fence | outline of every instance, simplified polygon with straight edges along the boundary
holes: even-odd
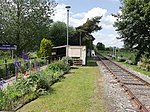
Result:
[[[22,73],[30,69],[30,70],[32,69],[36,69],[40,67],[48,64],[49,62],[47,59],[47,57],[43,57],[41,58],[33,59],[25,60],[21,59],[17,61],[7,62],[7,60],[4,60],[4,63],[0,63],[0,78],[6,79],[16,75],[18,72]]]

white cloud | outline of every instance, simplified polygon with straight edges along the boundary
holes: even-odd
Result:
[[[116,18],[110,15],[107,15],[102,18],[102,22],[103,22],[108,25],[112,25],[116,20]]]
[[[91,19],[92,17],[99,16],[104,16],[106,14],[107,10],[105,9],[104,9],[97,7],[98,8],[94,8],[88,11],[89,12],[74,13],[70,11],[70,15],[69,20],[70,25],[76,27],[83,24],[84,23],[85,23],[88,18]],[[66,21],[67,17],[67,13],[66,15],[67,12],[65,8],[66,5],[64,4],[58,4],[58,6],[56,8],[55,16],[53,17],[54,21],[61,21],[66,22],[67,20]]]
[[[119,9],[118,14],[122,14],[122,11],[120,10]]]
[[[95,46],[98,42],[101,42],[107,47],[113,46],[111,47],[115,46],[118,47],[122,47],[123,46],[123,42],[122,44],[121,40],[117,40],[116,37],[119,35],[115,34],[109,34],[99,33],[97,32],[92,35],[98,38],[95,40],[94,41]]]
[[[85,12],[74,14],[72,12],[70,19],[70,24],[75,27],[79,26],[86,22],[88,18],[90,19],[96,16],[104,16],[106,14],[107,10],[105,9],[104,9],[97,7],[98,8],[94,8],[88,11],[89,12]]]
[[[86,13],[84,12],[80,13],[79,13],[72,15],[73,18],[77,18],[81,19],[84,18],[84,17]]]
[[[113,26],[113,24],[116,19],[112,16],[107,14],[108,13],[106,9],[103,9],[99,7],[95,7],[97,8],[94,8],[86,12],[77,13],[73,13],[72,10],[70,11],[69,24],[72,26],[76,27],[81,25],[86,22],[87,19],[89,18],[89,19],[96,16],[103,16],[101,20],[100,25],[101,25],[103,29],[101,31],[93,33],[92,35],[96,38],[95,39],[94,43],[100,42],[104,43],[107,47],[109,46],[113,46],[122,47],[123,44],[118,40],[115,38],[119,35],[117,35]],[[66,15],[67,12],[65,8],[66,5],[64,4],[58,4],[58,6],[56,8],[55,16],[53,17],[54,21],[61,21],[66,23],[67,19],[67,13]],[[111,33],[108,33],[109,32]]]
[[[108,12],[106,11],[108,10],[104,9],[97,7],[98,8],[94,8],[88,11],[84,18],[85,20],[85,18],[89,18],[89,19],[96,16],[103,16]]]
[[[63,4],[59,5],[61,4],[57,5],[55,13],[55,15],[51,18],[55,21],[61,21],[65,22],[66,20],[66,11],[65,6],[67,5]]]

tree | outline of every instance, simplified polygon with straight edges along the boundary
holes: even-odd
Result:
[[[23,49],[25,49],[27,51],[33,50],[39,48],[40,42],[42,39],[42,37],[44,37],[48,36],[50,24],[54,21],[52,21],[51,17],[53,14],[55,6],[57,5],[55,1],[51,0],[52,1],[48,0],[4,0],[1,5],[4,12],[2,13],[0,13],[2,16],[2,20],[0,20],[2,26],[1,28],[2,30],[0,35],[1,37],[0,43],[8,43],[12,44],[12,43],[17,45],[17,54],[20,55],[21,55]]]
[[[8,28],[10,25],[9,26],[10,22],[11,19],[10,16],[9,12],[10,14],[11,5],[8,1],[7,3],[6,0],[0,0],[0,39],[1,37],[0,42],[2,42],[6,43],[7,41],[7,37],[6,39],[7,35],[7,34],[5,33],[9,31],[5,29],[9,29]]]
[[[80,26],[75,29],[73,27],[69,26],[69,45],[86,45],[88,49],[89,48],[92,49],[93,47],[93,43],[92,43],[95,38],[90,34],[95,31],[101,30],[101,26],[99,26],[100,21],[101,17],[95,17],[91,19],[87,19],[86,23],[84,23],[84,24]],[[54,46],[66,45],[67,42],[65,41],[67,40],[66,37],[67,36],[66,33],[66,24],[62,22],[58,21],[58,22],[53,23],[51,27],[50,26],[49,39],[51,39],[54,44]]]
[[[63,22],[58,21],[54,23],[53,23],[50,29],[49,35],[49,39],[51,39],[54,45],[55,46],[59,46],[68,44],[67,43],[67,39],[66,38],[67,36],[66,31],[67,29],[65,28],[67,28],[65,23]],[[71,38],[71,36],[75,30],[73,27],[69,26],[68,28],[69,32],[69,41]],[[70,45],[70,40],[69,43]]]
[[[86,22],[87,23],[85,23],[82,25],[78,27],[76,28],[78,29],[82,29],[80,30],[87,31],[88,33],[92,33],[92,32],[101,30],[102,28],[103,27],[99,26],[100,20],[102,17],[103,16],[98,16],[94,17],[91,19],[88,18]]]
[[[98,42],[96,46],[97,49],[100,50],[105,50],[105,45],[103,43],[99,42]]]
[[[40,49],[38,53],[38,56],[41,57],[46,57],[50,62],[51,56],[51,52],[53,45],[51,41],[52,40],[49,40],[44,38],[41,40]]]
[[[99,26],[100,20],[102,17],[103,16],[96,16],[98,17],[94,17],[91,19],[87,19],[86,23],[85,23],[82,25],[78,27],[76,27],[76,31],[72,37],[72,42],[70,43],[75,44],[76,44],[80,45],[80,41],[81,41],[81,45],[85,45],[87,46],[87,49],[93,49],[93,41],[96,39],[90,34],[96,31],[98,31],[102,29],[102,28],[103,27]]]
[[[149,52],[150,54],[150,18],[149,20],[150,12],[150,1],[148,0],[122,0],[122,7],[120,8],[122,13],[114,15],[116,18],[117,16],[117,20],[114,25],[116,28],[116,30],[119,34],[121,36],[117,38],[123,40],[126,47],[131,48],[139,50],[138,51],[136,58],[136,64],[140,59],[141,55],[145,53],[143,52]]]

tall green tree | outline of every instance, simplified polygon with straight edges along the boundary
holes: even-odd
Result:
[[[51,27],[50,30],[49,35],[49,39],[51,39],[54,45],[57,46],[66,45],[67,43],[67,38],[66,40],[67,35],[66,30],[67,32],[67,28],[65,23],[64,22],[56,21],[58,22],[54,22]],[[70,26],[68,27],[69,35],[69,43],[70,45],[71,36],[74,32],[76,30],[72,27]]]
[[[97,49],[100,50],[105,50],[105,45],[103,43],[99,42],[98,42],[96,46]]]
[[[7,37],[8,33],[6,32],[9,32],[8,27],[10,27],[11,14],[10,16],[11,7],[10,9],[11,5],[8,1],[7,3],[6,0],[0,0],[0,42],[4,42],[4,43],[8,41],[6,37]]]
[[[102,28],[99,24],[102,17],[103,16],[96,16],[98,17],[94,17],[90,19],[86,19],[88,20],[82,25],[78,27],[76,27],[76,31],[72,37],[72,42],[74,45],[74,43],[79,45],[81,44],[82,45],[86,45],[87,47],[87,49],[93,49],[93,41],[96,39],[92,36],[91,32],[92,34],[93,32],[101,30]],[[73,41],[74,40],[76,40],[76,43],[74,42]]]
[[[78,29],[82,29],[80,30],[87,31],[89,33],[90,33],[101,30],[102,28],[103,27],[99,26],[100,20],[102,17],[103,16],[97,16],[95,17],[94,17],[91,19],[88,18],[86,22],[87,23],[85,23],[82,25],[78,27],[76,28]]]
[[[122,39],[124,42],[125,46],[130,48],[137,49],[138,51],[135,62],[138,62],[142,54],[144,54],[145,51],[150,53],[150,18],[149,20],[150,14],[150,1],[148,0],[121,0],[122,6],[120,7],[121,11],[121,14],[117,14],[113,16],[117,17],[117,20],[114,25],[116,27],[116,31],[119,33],[120,37],[118,37],[118,39]]]
[[[1,5],[2,7],[3,13],[1,13],[2,15],[2,21],[0,20],[2,26],[1,29],[1,35],[0,35],[2,39],[0,41],[2,43],[7,43],[16,44],[17,46],[17,54],[19,55],[21,54],[23,49],[26,49],[26,51],[37,49],[40,44],[42,37],[44,37],[48,36],[49,28],[52,22],[51,16],[53,15],[54,9],[56,5],[57,5],[55,1],[51,0],[4,0]]]

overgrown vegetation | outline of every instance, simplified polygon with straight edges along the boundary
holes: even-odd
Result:
[[[102,76],[99,74],[99,70],[98,67],[94,64],[96,66],[93,66],[94,60],[90,58],[88,58],[88,65],[90,65],[91,66],[83,67],[74,67],[66,76],[65,80],[62,81],[53,85],[52,88],[52,92],[46,95],[41,97],[30,103],[26,105],[17,112],[21,112],[27,111],[38,112],[36,111],[45,112],[105,112],[103,106],[104,108],[104,106],[101,99],[102,97],[99,93],[99,91],[97,91],[97,95],[95,95],[95,91],[96,87],[95,81]],[[99,87],[99,82],[97,84]],[[99,97],[95,97],[98,95],[99,95]]]
[[[37,58],[31,59],[24,61],[24,60],[20,58],[16,61],[20,63],[20,67],[18,68],[18,72],[21,72],[22,73],[29,70],[33,68],[35,68],[43,66],[47,64],[47,58],[43,57],[41,58]],[[8,60],[6,59],[2,59],[0,65],[0,78],[2,78],[6,79],[11,77],[15,75],[15,64],[16,60],[14,59],[8,59]],[[6,60],[6,62],[4,61]]]
[[[150,56],[145,54],[144,56],[143,54],[139,62],[138,63],[138,68],[139,66],[142,70],[143,69],[147,71],[150,71]]]
[[[53,45],[51,41],[52,40],[49,40],[44,38],[41,40],[40,49],[38,53],[38,56],[41,57],[46,57],[47,61],[48,59],[50,64],[51,56],[51,52]]]
[[[66,37],[66,24],[63,22],[57,22],[53,23],[52,15],[53,16],[54,15],[57,4],[55,0],[10,0],[12,1],[7,0],[5,0],[0,1],[0,17],[1,15],[0,22],[0,39],[1,37],[0,43],[5,44],[16,44],[18,49],[13,52],[18,56],[18,57],[22,55],[22,51],[25,50],[28,52],[34,52],[39,50],[41,40],[45,37],[50,40],[51,40],[54,46],[57,46],[66,45],[67,41]],[[93,43],[92,43],[95,38],[90,34],[94,32],[101,30],[101,26],[99,26],[100,21],[102,17],[101,16],[97,16],[86,20],[87,21],[80,26],[75,28],[69,26],[69,36],[70,36],[69,40],[69,44],[72,45],[86,45],[88,49],[92,49],[93,45]]]
[[[5,44],[15,44],[17,45],[17,49],[14,53],[18,55],[16,56],[21,56],[23,50],[31,51],[39,49],[40,41],[41,41],[43,37],[48,37],[49,35],[50,27],[53,21],[52,21],[51,17],[53,16],[55,9],[54,9],[57,5],[57,3],[53,0],[9,0],[11,1],[5,0],[1,0],[0,3],[0,43]]]
[[[66,23],[64,22],[56,21],[58,22],[54,22],[51,27],[50,30],[49,34],[50,32],[49,36],[51,36],[47,39],[49,39],[53,42],[54,46],[59,46],[66,45],[66,39],[67,41],[66,36],[67,38],[66,31]],[[75,28],[70,26],[68,26],[68,32],[70,36],[75,32]],[[75,40],[72,38],[70,39],[69,37],[69,43],[70,45],[70,40],[72,39]]]
[[[69,61],[65,58],[63,58],[63,59],[57,62],[55,62],[51,64],[44,70],[40,72],[41,71],[33,72],[35,73],[30,73],[28,77],[24,78],[22,75],[13,85],[9,86],[7,86],[7,89],[1,90],[0,91],[0,110],[15,110],[19,108],[25,104],[37,98],[41,95],[47,93],[49,90],[50,92],[51,85],[52,85],[63,77],[63,75],[69,71],[70,67],[68,63],[66,62]]]
[[[119,35],[118,39],[119,39],[123,40],[126,48],[137,49],[137,54],[135,59],[135,63],[137,64],[143,54],[145,54],[145,52],[148,52],[150,56],[150,18],[149,20],[150,12],[150,1],[148,0],[121,0],[122,7],[121,5],[120,10],[122,12],[115,15],[114,15],[117,19],[115,20],[117,20],[114,25],[116,27],[116,31],[117,31]]]
[[[136,51],[122,50],[117,50],[116,54],[116,58],[112,57],[112,50],[102,50],[104,51],[100,51],[98,52],[104,55],[104,56],[108,56],[112,59],[114,59],[119,62],[120,62],[125,65],[137,71],[147,75],[150,76],[150,59],[149,55],[145,53],[146,54],[141,56],[143,57],[141,57],[139,62],[138,63],[138,64],[135,63]]]
[[[123,57],[121,58],[125,60],[123,61],[130,60],[134,63],[135,61],[136,51],[132,50],[118,49],[120,48],[116,49],[116,60],[119,61],[118,57]],[[113,52],[113,47],[112,49],[104,50],[100,50],[99,53],[103,54],[103,55],[112,57],[114,55]]]
[[[99,50],[105,50],[105,46],[102,42],[98,42],[96,46],[96,49]]]

